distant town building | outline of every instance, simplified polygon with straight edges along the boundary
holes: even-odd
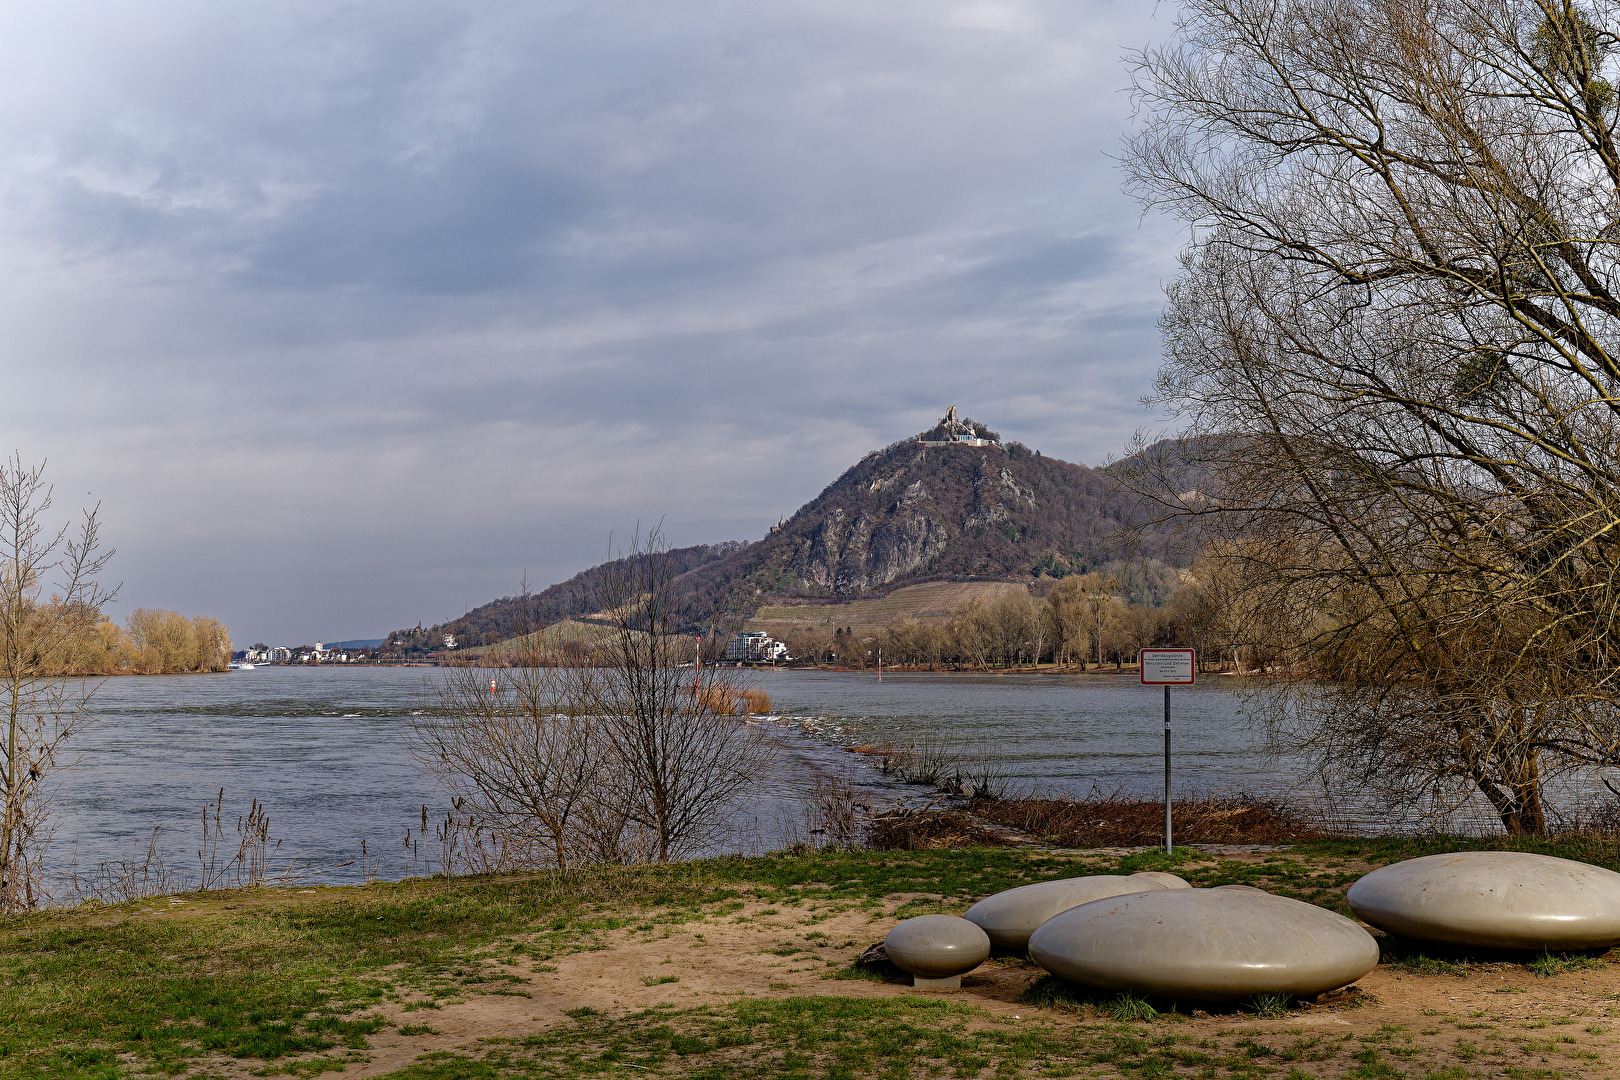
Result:
[[[791,659],[785,644],[772,638],[763,631],[739,633],[729,640],[726,647],[725,657],[726,661],[743,662],[762,662],[785,661]]]

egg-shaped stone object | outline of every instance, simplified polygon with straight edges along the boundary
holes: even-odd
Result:
[[[1053,975],[1090,987],[1193,1000],[1232,1001],[1267,992],[1309,997],[1353,983],[1375,967],[1380,953],[1375,940],[1357,923],[1320,907],[1247,888],[1145,891],[1096,901],[1059,913],[1036,930],[1029,941],[1030,957]]]
[[[1163,889],[1189,889],[1193,886],[1185,880],[1171,873],[1159,871],[1140,871],[1130,875],[1130,880],[1157,882]]]
[[[1520,949],[1583,949],[1620,944],[1620,874],[1589,864],[1535,853],[1478,851],[1425,856],[1390,865],[1368,873],[1351,886],[1346,899],[1357,916],[1381,930],[1415,939],[1462,946]]]
[[[991,945],[986,933],[972,922],[957,916],[937,914],[919,916],[899,922],[885,938],[885,948],[889,959],[895,966],[908,973],[934,979],[959,975],[972,970],[988,958]]]
[[[1169,874],[1145,872],[1133,875],[1099,875],[1053,880],[1018,887],[994,894],[969,908],[963,917],[983,928],[995,948],[1022,952],[1026,950],[1031,933],[1051,917],[1070,908],[1096,900],[1132,892],[1188,887],[1186,882]]]

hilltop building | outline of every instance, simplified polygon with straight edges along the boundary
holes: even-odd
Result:
[[[935,428],[918,436],[917,441],[924,445],[947,445],[951,444],[982,447],[999,445],[998,438],[984,426],[965,419],[958,418],[955,405],[950,405],[944,417]]]

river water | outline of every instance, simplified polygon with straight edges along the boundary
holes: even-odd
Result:
[[[411,872],[403,840],[408,829],[419,830],[424,805],[437,821],[446,800],[410,753],[410,721],[438,676],[431,668],[259,668],[217,675],[109,679],[93,698],[99,721],[74,742],[74,765],[60,773],[54,862],[87,870],[106,860],[124,859],[160,828],[159,845],[171,867],[193,868],[202,831],[201,809],[223,790],[226,828],[256,800],[263,805],[284,857],[297,852],[320,880],[347,881],[362,876],[361,851],[383,858],[382,876]],[[772,696],[780,720],[764,726],[782,745],[785,768],[744,812],[756,821],[747,843],[766,847],[791,836],[799,794],[819,775],[849,776],[879,799],[916,794],[879,776],[869,758],[844,752],[844,747],[884,739],[939,739],[988,758],[1013,788],[1081,794],[1096,786],[1154,793],[1162,782],[1162,697],[1128,678],[888,674],[880,684],[872,674],[782,670],[753,679]],[[1175,691],[1177,782],[1206,790],[1290,791],[1296,783],[1258,758],[1235,693],[1199,686]]]
[[[144,848],[155,827],[166,862],[185,871],[196,866],[203,806],[224,790],[224,828],[234,849],[233,823],[255,799],[263,806],[284,860],[296,852],[314,880],[341,882],[362,879],[361,844],[381,877],[397,877],[424,869],[404,843],[407,830],[419,830],[425,805],[431,821],[441,818],[446,797],[410,755],[411,714],[421,708],[439,673],[423,668],[265,668],[214,675],[114,678],[103,682],[93,701],[99,721],[74,741],[74,764],[60,773],[53,865],[87,870]],[[801,816],[799,797],[818,776],[848,776],[878,801],[918,797],[916,791],[879,776],[870,758],[844,748],[884,740],[940,740],[987,759],[1013,791],[1081,795],[1095,788],[1153,794],[1162,790],[1162,692],[1121,676],[981,676],[853,673],[783,670],[752,677],[772,698],[778,719],[762,726],[781,744],[784,768],[742,811],[736,846],[765,850],[793,838]],[[1240,694],[1218,682],[1173,691],[1177,790],[1284,795],[1308,802],[1317,797],[1307,778],[1260,755]]]

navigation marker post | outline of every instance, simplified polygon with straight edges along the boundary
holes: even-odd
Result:
[[[1143,686],[1164,686],[1164,844],[1167,855],[1172,852],[1171,720],[1171,687],[1178,685],[1194,685],[1196,676],[1196,658],[1194,649],[1141,649],[1138,655],[1140,681]]]

